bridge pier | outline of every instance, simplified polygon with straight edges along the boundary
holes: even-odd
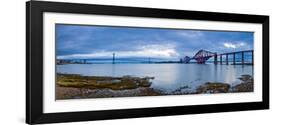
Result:
[[[214,59],[214,64],[217,64],[217,54],[215,54]]]
[[[220,64],[222,64],[222,55],[220,55]]]
[[[243,66],[244,64],[244,52],[241,52],[241,62]]]
[[[228,54],[226,54],[226,63],[228,66]]]
[[[235,53],[233,53],[233,65],[237,64],[236,63],[235,58]]]
[[[254,53],[253,50],[251,56],[252,54],[252,66],[254,63]]]

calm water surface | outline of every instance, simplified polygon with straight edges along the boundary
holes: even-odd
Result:
[[[188,86],[192,88],[195,88],[207,82],[220,82],[227,83],[233,85],[240,83],[239,79],[238,79],[241,75],[248,74],[253,76],[253,66],[249,65],[241,66],[243,65],[225,65],[203,64],[69,64],[65,65],[57,65],[57,73],[78,74],[90,76],[114,76],[118,77],[128,75],[141,77],[150,76],[155,78],[152,83],[151,87],[167,91],[168,92],[173,91],[181,87]]]

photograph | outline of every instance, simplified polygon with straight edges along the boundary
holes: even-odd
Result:
[[[167,28],[118,26],[96,25],[66,24],[60,24],[55,24],[56,74],[56,80],[55,95],[56,100],[71,99],[98,98],[128,97],[149,96],[179,95],[212,94],[223,94],[221,93],[233,94],[245,92],[254,92],[254,80],[253,76],[254,56],[254,32],[213,30]]]

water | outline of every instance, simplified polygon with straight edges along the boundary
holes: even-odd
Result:
[[[233,85],[240,83],[239,79],[238,79],[241,75],[246,74],[253,75],[253,66],[249,65],[225,65],[203,64],[69,64],[65,65],[57,65],[57,72],[59,73],[78,74],[90,76],[113,76],[118,77],[128,75],[141,77],[150,76],[155,78],[152,82],[151,87],[169,92],[173,91],[181,87],[188,86],[192,89],[197,87],[207,82],[220,82],[227,83]]]

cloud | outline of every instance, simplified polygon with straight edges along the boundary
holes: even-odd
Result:
[[[187,31],[179,31],[175,33],[179,36],[180,36],[188,38],[199,38],[203,36],[204,34],[200,31],[189,31],[185,30]]]
[[[245,42],[234,43],[232,42],[226,42],[222,44],[225,46],[223,47],[229,48],[233,48],[234,49],[244,47],[247,45]]]
[[[191,56],[199,50],[203,49],[219,53],[233,51],[232,49],[238,50],[251,49],[253,48],[253,33],[237,32],[211,31],[167,29],[140,28],[120,27],[87,26],[71,25],[57,25],[56,30],[56,53],[58,58],[112,58],[112,53],[116,53],[117,58],[120,57],[144,57],[146,58],[150,57],[171,58],[176,57]]]
[[[81,58],[79,59],[88,58],[111,58],[113,53],[115,53],[117,58],[132,57],[143,57],[148,58],[146,57],[161,58],[177,58],[179,55],[176,50],[174,45],[170,44],[166,44],[162,45],[158,44],[154,44],[152,45],[146,45],[138,47],[138,49],[134,51],[102,51],[85,54],[74,54],[58,56],[58,59],[74,59]]]
[[[224,43],[224,45],[223,43],[224,47],[229,48],[236,48],[236,46],[234,44],[230,43]]]

